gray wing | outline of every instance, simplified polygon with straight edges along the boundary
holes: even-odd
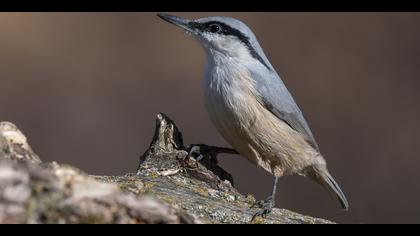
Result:
[[[256,88],[260,101],[264,106],[268,110],[278,118],[282,120],[288,124],[291,128],[300,133],[304,135],[306,140],[319,152],[319,148],[309,127],[301,111],[295,102],[292,96],[283,83],[279,76],[274,72],[270,72],[270,74],[263,75],[251,71],[251,77],[255,80],[256,84]]]

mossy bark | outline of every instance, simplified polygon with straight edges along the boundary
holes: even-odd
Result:
[[[156,121],[156,131],[149,148],[141,157],[137,173],[120,176],[97,176],[87,175],[82,171],[70,166],[53,163],[44,163],[34,154],[22,133],[16,129],[6,131],[0,128],[0,184],[0,223],[194,223],[272,223],[291,224],[333,223],[326,220],[306,216],[283,209],[275,209],[266,219],[258,218],[249,222],[257,209],[249,209],[255,200],[251,195],[244,196],[233,187],[233,177],[219,166],[214,156],[207,156],[199,162],[189,155],[183,142],[182,135],[172,120],[163,114],[158,114]],[[19,149],[11,146],[15,140],[20,140]],[[11,133],[14,138],[10,141]]]

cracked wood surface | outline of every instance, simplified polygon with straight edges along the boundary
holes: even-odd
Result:
[[[188,223],[192,224],[207,223],[229,223],[233,224],[252,223],[308,224],[321,223],[334,223],[327,220],[307,216],[283,209],[275,209],[266,219],[258,218],[251,222],[252,215],[258,210],[249,208],[256,200],[250,195],[244,196],[233,187],[233,177],[219,166],[215,157],[206,155],[200,162],[189,156],[183,141],[182,135],[172,120],[163,114],[158,114],[156,121],[156,131],[149,148],[140,158],[140,164],[136,173],[119,176],[91,176],[74,167],[55,163],[42,163],[40,158],[31,149],[24,135],[10,122],[0,122],[0,223]]]

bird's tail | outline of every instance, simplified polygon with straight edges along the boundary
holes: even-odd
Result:
[[[328,171],[326,167],[322,166],[311,166],[306,169],[306,172],[307,176],[314,180],[328,190],[328,191],[333,198],[337,199],[339,203],[344,210],[348,210],[349,207],[348,202],[343,192]]]

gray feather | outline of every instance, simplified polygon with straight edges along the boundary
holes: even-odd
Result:
[[[250,43],[257,53],[265,63],[263,64],[255,64],[251,67],[246,67],[250,70],[251,76],[256,81],[256,88],[259,95],[260,102],[272,113],[278,118],[284,121],[294,130],[302,134],[309,143],[319,152],[319,147],[301,111],[295,102],[292,96],[277,73],[270,63],[253,32],[242,22],[233,18],[225,17],[211,17],[198,20],[199,21],[220,21],[228,24],[239,30],[248,36]],[[267,70],[266,66],[272,70]]]
[[[319,152],[319,148],[317,142],[316,142],[307,122],[306,121],[301,111],[295,102],[292,96],[285,86],[282,81],[276,73],[272,73],[268,77],[266,72],[264,76],[257,72],[251,71],[251,77],[255,80],[256,84],[256,88],[260,101],[264,106],[267,109],[278,118],[282,120],[288,124],[291,128],[298,132],[302,134],[308,142]]]
[[[248,37],[250,44],[264,63],[260,64],[253,64],[252,67],[246,67],[250,70],[252,78],[256,81],[256,89],[259,94],[261,103],[272,113],[278,118],[284,121],[294,130],[302,134],[309,143],[319,152],[319,148],[309,127],[301,111],[297,105],[281,79],[275,71],[258,42],[257,38],[247,25],[236,19],[228,17],[208,17],[206,18],[198,19],[197,22],[203,22],[216,21],[223,22],[242,32]]]

